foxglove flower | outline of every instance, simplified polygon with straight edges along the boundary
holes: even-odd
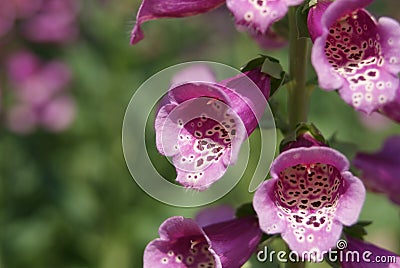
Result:
[[[23,27],[26,38],[34,42],[50,42],[61,43],[74,40],[78,34],[78,27],[76,23],[77,11],[77,2],[74,0],[43,0],[39,11],[27,19],[23,23]]]
[[[351,225],[356,222],[365,198],[365,189],[361,181],[349,172],[349,163],[345,157],[337,151],[325,146],[297,147],[291,143],[291,149],[283,152],[276,158],[271,167],[270,173],[272,178],[263,183],[257,190],[254,197],[253,205],[259,219],[261,229],[268,234],[275,234],[280,233],[291,249],[301,256],[305,252],[312,253],[319,257],[320,253],[334,247],[341,234],[343,225]]]
[[[255,250],[261,238],[261,231],[258,226],[256,217],[251,217],[229,220],[202,227],[191,219],[180,217],[171,217],[164,222],[160,227],[159,232],[160,238],[154,240],[147,245],[144,254],[144,268],[182,267],[235,268],[241,267],[248,259]]]
[[[363,241],[351,237],[347,237],[347,246],[344,252],[359,252],[358,258],[353,260],[350,258],[347,260],[345,259],[341,261],[341,267],[344,268],[400,268],[400,257],[397,255],[389,251],[376,246],[370,243]],[[342,254],[348,256],[357,256],[358,255]],[[368,254],[364,253],[368,252]]]
[[[343,100],[355,108],[368,114],[381,108],[395,98],[396,91],[399,86],[399,79],[397,75],[400,70],[400,25],[393,19],[382,17],[377,21],[363,8],[373,1],[371,0],[354,1],[340,0],[332,1],[318,1],[317,5],[310,9],[308,21],[308,28],[314,43],[312,50],[312,61],[318,76],[320,87],[325,90],[338,90]]]
[[[156,142],[158,151],[165,156],[171,156],[177,172],[177,181],[185,187],[202,191],[207,189],[211,184],[221,178],[229,164],[234,164],[238,155],[241,143],[251,134],[258,124],[257,120],[262,116],[267,104],[266,99],[270,91],[269,77],[258,70],[254,70],[220,82],[190,82],[179,85],[170,89],[167,96],[163,98],[155,120]],[[249,77],[255,81],[258,89]]]
[[[12,87],[16,102],[9,110],[6,115],[8,128],[16,133],[27,134],[35,130],[36,126],[42,126],[50,131],[57,132],[65,129],[72,123],[75,113],[75,105],[74,101],[65,90],[71,79],[71,74],[69,68],[61,62],[57,61],[43,62],[30,52],[18,52],[9,58],[7,65],[8,76]]]
[[[227,0],[226,4],[228,8],[233,14],[237,25],[247,27],[253,31],[265,34],[272,23],[276,22],[286,15],[289,6],[293,6],[301,4],[304,0]],[[136,22],[131,35],[131,45],[135,44],[145,38],[140,26],[146,21],[164,18],[177,18],[191,16],[207,12],[221,6],[226,0],[185,0],[173,1],[151,0],[143,0],[138,12]]]
[[[361,176],[360,176],[367,188],[377,192],[385,193],[396,204],[400,205],[400,180],[399,176],[400,172],[400,136],[394,136],[386,140],[383,147],[379,152],[373,153],[357,153],[353,161],[354,166],[361,170]]]

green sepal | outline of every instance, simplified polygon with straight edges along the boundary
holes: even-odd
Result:
[[[366,234],[367,236],[367,232],[364,228],[372,223],[372,221],[360,221],[355,224],[346,228],[345,226],[343,230],[345,234],[358,239],[360,240],[364,240],[363,238]]]
[[[272,57],[264,55],[260,55],[259,57],[252,60],[242,67],[241,70],[243,72],[250,71],[256,68],[261,67],[261,72],[262,72],[270,76],[270,97],[282,86],[289,81],[289,79],[286,73],[278,60]]]

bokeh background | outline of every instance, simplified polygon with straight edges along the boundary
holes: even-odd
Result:
[[[144,24],[146,38],[136,46],[129,46],[129,36],[140,1],[134,0],[84,0],[0,0],[0,109],[0,267],[28,267],[32,268],[55,267],[141,267],[143,250],[148,242],[157,237],[158,225],[172,215],[193,216],[199,208],[187,209],[168,206],[149,197],[137,186],[128,171],[122,154],[121,131],[125,110],[133,93],[150,76],[165,68],[178,63],[195,60],[208,60],[222,63],[238,68],[260,53],[267,53],[280,59],[287,68],[287,48],[268,51],[262,49],[246,33],[239,33],[235,28],[232,19],[224,6],[205,15],[181,19],[166,19]],[[354,144],[364,151],[374,151],[380,147],[385,138],[400,132],[400,126],[379,117],[365,118],[343,103],[335,92],[327,93],[317,89],[313,92],[310,110],[310,121],[317,125],[325,136]],[[400,210],[383,195],[369,194],[360,219],[374,221],[367,229],[369,233],[365,239],[400,254]],[[215,204],[225,203],[237,207],[253,197],[247,191],[252,166],[234,190]],[[378,16],[385,14],[400,19],[397,0],[377,1],[369,9]],[[285,110],[285,91],[283,87],[273,99],[278,105],[277,113]],[[171,178],[175,176],[173,167],[161,165],[160,169]],[[341,147],[351,156],[355,147],[349,143]],[[259,140],[255,135],[251,137],[251,148],[257,148]],[[253,262],[246,267],[268,267]],[[139,157],[147,152],[137,151]],[[316,267],[327,266],[319,263]]]

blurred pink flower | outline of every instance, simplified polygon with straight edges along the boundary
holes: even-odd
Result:
[[[7,68],[10,84],[13,88],[16,101],[16,105],[10,108],[6,115],[7,119],[7,124],[11,130],[18,133],[25,134],[32,132],[39,124],[50,131],[61,131],[68,127],[72,122],[75,114],[75,105],[73,100],[65,90],[71,79],[71,74],[68,66],[59,61],[53,60],[49,62],[43,62],[33,54],[26,51],[22,51],[13,55],[8,59]]]
[[[46,103],[55,94],[64,88],[69,82],[71,78],[71,74],[69,68],[62,62],[54,60],[43,64],[36,56],[29,52],[19,52],[9,58],[8,63],[8,71],[11,82],[15,87],[16,93],[21,100],[27,103],[31,103],[33,105],[40,105]]]
[[[0,37],[8,33],[12,28],[16,19],[22,20],[23,30],[26,36],[30,41],[39,42],[64,42],[73,40],[78,35],[78,28],[76,24],[76,18],[78,6],[76,0],[1,0],[0,19]]]
[[[65,96],[61,96],[54,99],[46,105],[44,106],[42,112],[41,110],[40,122],[46,129],[53,132],[57,132],[62,131],[69,127],[73,120],[75,116],[75,103],[73,99],[66,95]]]
[[[27,39],[34,42],[66,42],[74,40],[77,36],[78,32],[78,27],[76,23],[76,18],[78,6],[76,0],[43,0],[42,6],[36,14],[25,21],[23,25],[24,33]]]

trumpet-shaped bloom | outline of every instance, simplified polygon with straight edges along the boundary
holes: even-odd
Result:
[[[328,147],[313,146],[308,148],[301,147],[288,150],[280,154],[272,164],[271,173],[272,178],[263,183],[255,193],[253,204],[259,218],[260,228],[268,234],[274,234],[281,233],[282,237],[288,244],[290,248],[301,256],[304,252],[312,252],[318,254],[335,246],[341,234],[343,225],[351,225],[356,222],[365,198],[365,189],[361,181],[349,172],[349,164],[346,158],[339,152]]]
[[[361,175],[360,177],[368,188],[375,191],[387,194],[392,201],[399,205],[400,205],[400,180],[399,176],[400,172],[400,136],[394,136],[388,139],[387,139],[383,147],[379,152],[373,153],[357,153],[353,161],[354,166],[361,170]]]
[[[333,2],[321,1],[310,10],[308,21],[308,28],[314,42],[312,53],[312,61],[317,73],[320,87],[325,90],[333,90],[338,89],[343,100],[355,108],[368,114],[381,108],[395,98],[395,94],[399,84],[399,79],[397,75],[400,70],[400,26],[397,21],[382,16],[377,22],[364,8],[373,0],[352,1],[338,0]]]
[[[301,4],[304,0],[227,0],[226,5],[235,17],[235,21],[238,26],[246,26],[254,32],[258,32],[262,34],[266,34],[271,24],[279,20],[286,15],[289,6],[293,6]],[[131,44],[135,44],[142,40],[144,36],[141,26],[144,22],[162,18],[177,18],[191,16],[207,12],[221,6],[226,0],[184,0],[174,1],[152,0],[143,0],[138,12],[135,24],[131,36]]]
[[[185,187],[200,190],[205,190],[214,182],[221,178],[229,164],[235,163],[241,144],[255,128],[266,106],[266,97],[268,97],[270,86],[268,77],[256,70],[246,73],[260,88],[258,89],[245,73],[218,83],[196,82],[190,82],[178,85],[170,89],[168,94],[161,102],[161,106],[156,117],[155,124],[157,149],[162,155],[171,156],[177,172],[177,181]],[[177,80],[184,80],[189,75],[184,75]]]
[[[174,267],[181,268],[188,267],[223,268],[221,267],[237,268],[241,267],[248,259],[255,250],[261,238],[261,231],[258,227],[257,219],[253,217],[243,218],[230,220],[217,223],[203,227],[199,226],[194,220],[181,217],[171,217],[164,222],[160,227],[159,232],[160,238],[154,240],[147,245],[144,254],[144,268],[153,268]]]

